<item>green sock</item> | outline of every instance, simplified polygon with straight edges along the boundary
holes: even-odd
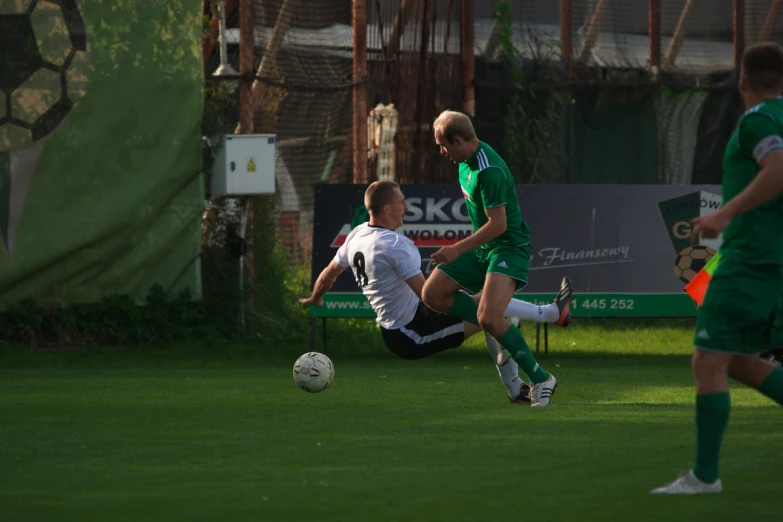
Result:
[[[472,323],[478,325],[477,313],[478,309],[478,304],[471,296],[459,291],[455,294],[453,302],[447,314],[453,316],[458,317],[464,320]]]
[[[783,367],[778,367],[773,370],[763,382],[759,388],[760,392],[774,400],[779,404],[783,405]]]
[[[719,392],[715,393],[696,395],[697,457],[693,472],[698,479],[706,483],[714,483],[718,478],[718,465],[721,445],[725,429],[728,423],[730,407],[729,392]]]
[[[528,375],[532,382],[536,384],[547,380],[549,376],[547,372],[537,363],[524,338],[518,329],[511,325],[505,334],[501,337],[497,339],[511,354],[525,373]]]

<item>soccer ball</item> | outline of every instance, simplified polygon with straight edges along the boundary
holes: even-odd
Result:
[[[697,245],[687,247],[680,252],[675,262],[674,268],[674,272],[677,277],[686,284],[690,282],[693,278],[709,261],[715,255],[716,250],[707,246]]]
[[[308,352],[299,357],[295,363],[293,369],[293,373],[294,381],[299,388],[311,393],[317,393],[325,390],[330,386],[334,377],[334,367],[332,362],[326,355],[316,352]]]
[[[0,0],[0,98],[0,150],[6,151],[24,149],[46,136],[56,128],[85,94],[90,70],[89,52],[84,22],[76,0]]]

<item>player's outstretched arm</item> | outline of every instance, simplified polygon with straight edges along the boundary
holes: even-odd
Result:
[[[693,225],[692,243],[700,236],[708,239],[717,238],[733,219],[757,208],[779,196],[783,190],[783,141],[778,122],[767,113],[755,112],[741,118],[736,133],[740,154],[753,158],[759,168],[753,180],[745,189],[723,205],[721,209],[711,214],[692,220]]]
[[[761,206],[777,197],[783,193],[783,150],[770,154],[758,162],[761,169],[750,184],[735,197],[723,206],[720,210],[706,216],[692,220],[694,226],[692,234],[692,241],[695,242],[699,236],[709,239],[718,237],[723,230],[727,227],[731,220]]]
[[[507,229],[506,209],[505,205],[502,205],[484,210],[488,221],[473,234],[462,240],[454,244],[440,249],[430,256],[437,263],[447,264],[453,261],[461,254],[481,246],[501,235]]]
[[[406,283],[421,300],[422,294],[422,289],[425,283],[425,279],[422,273],[419,273],[414,276],[409,278],[410,279],[405,280]]]
[[[299,303],[306,305],[323,306],[323,296],[334,284],[337,278],[347,267],[341,266],[333,259],[330,263],[320,274],[314,286],[311,296],[306,298],[299,298]]]

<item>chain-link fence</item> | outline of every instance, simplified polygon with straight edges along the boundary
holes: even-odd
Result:
[[[366,0],[366,77],[358,80],[365,90],[370,119],[367,162],[370,180],[389,174],[402,183],[453,181],[454,166],[440,157],[432,137],[431,122],[442,109],[463,109],[465,83],[475,88],[475,124],[480,137],[499,150],[510,163],[518,182],[712,183],[721,181],[721,152],[741,109],[736,89],[735,63],[743,47],[762,40],[783,41],[783,0],[556,0],[473,0],[474,12],[466,14],[461,0]],[[312,227],[313,185],[321,182],[351,183],[354,171],[352,3],[346,0],[253,0],[254,132],[277,134],[276,175],[280,234],[290,249],[306,262]],[[239,72],[240,0],[205,0],[205,69],[210,96],[222,103],[206,106],[220,122],[221,132],[233,132],[245,107],[238,107],[237,76],[222,77]],[[464,65],[465,23],[472,23],[474,78]]]
[[[254,0],[253,5],[254,59],[254,132],[277,134],[275,173],[280,200],[280,231],[287,246],[303,245],[302,257],[306,258],[312,227],[313,188],[316,183],[353,181],[353,139],[352,120],[353,70],[351,2],[340,0],[322,0],[314,4],[300,0]],[[402,182],[443,181],[450,177],[449,163],[440,157],[428,126],[438,112],[461,104],[460,47],[460,2],[456,0],[371,1],[367,2],[367,78],[358,80],[366,88],[369,111],[379,105],[396,110],[393,165],[394,177]],[[208,84],[235,101],[220,117],[238,122],[240,111],[237,90],[240,35],[239,2],[235,0],[205,2],[205,68]],[[376,179],[379,167],[376,149],[368,151],[369,178]]]
[[[762,40],[783,41],[783,3],[779,0],[744,1],[726,0],[697,1],[693,0],[531,0],[524,2],[476,0],[476,98],[478,127],[489,142],[501,148],[508,157],[514,157],[513,147],[507,145],[509,133],[518,135],[525,146],[513,166],[519,182],[642,183],[720,183],[722,151],[742,107],[737,92],[736,66],[744,48]],[[517,63],[502,59],[500,38],[503,22],[509,26]],[[519,99],[518,121],[509,121],[514,92]],[[524,90],[512,80],[514,67],[524,70]]]

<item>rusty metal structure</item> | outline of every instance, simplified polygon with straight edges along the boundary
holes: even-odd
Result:
[[[454,180],[455,166],[440,156],[432,136],[431,122],[443,109],[459,109],[473,116],[478,125],[495,125],[487,113],[477,110],[490,82],[486,73],[501,67],[497,52],[502,24],[511,30],[511,41],[525,69],[535,71],[540,61],[555,59],[564,74],[556,81],[531,87],[537,92],[566,91],[570,97],[586,86],[611,88],[676,84],[676,88],[712,89],[709,79],[736,71],[744,48],[760,40],[779,40],[783,37],[782,0],[525,0],[503,0],[512,16],[507,20],[498,20],[493,0],[288,0],[216,0],[223,3],[230,61],[239,72],[238,83],[236,132],[275,132],[278,136],[277,179],[287,220],[304,235],[310,227],[313,187],[315,183],[365,183],[375,180],[377,155],[368,141],[368,119],[376,106],[395,106],[394,175],[401,183],[434,183]],[[217,21],[210,0],[204,0],[204,13],[211,20],[204,36],[205,73],[210,80],[217,64]],[[497,91],[516,87],[494,85]]]

